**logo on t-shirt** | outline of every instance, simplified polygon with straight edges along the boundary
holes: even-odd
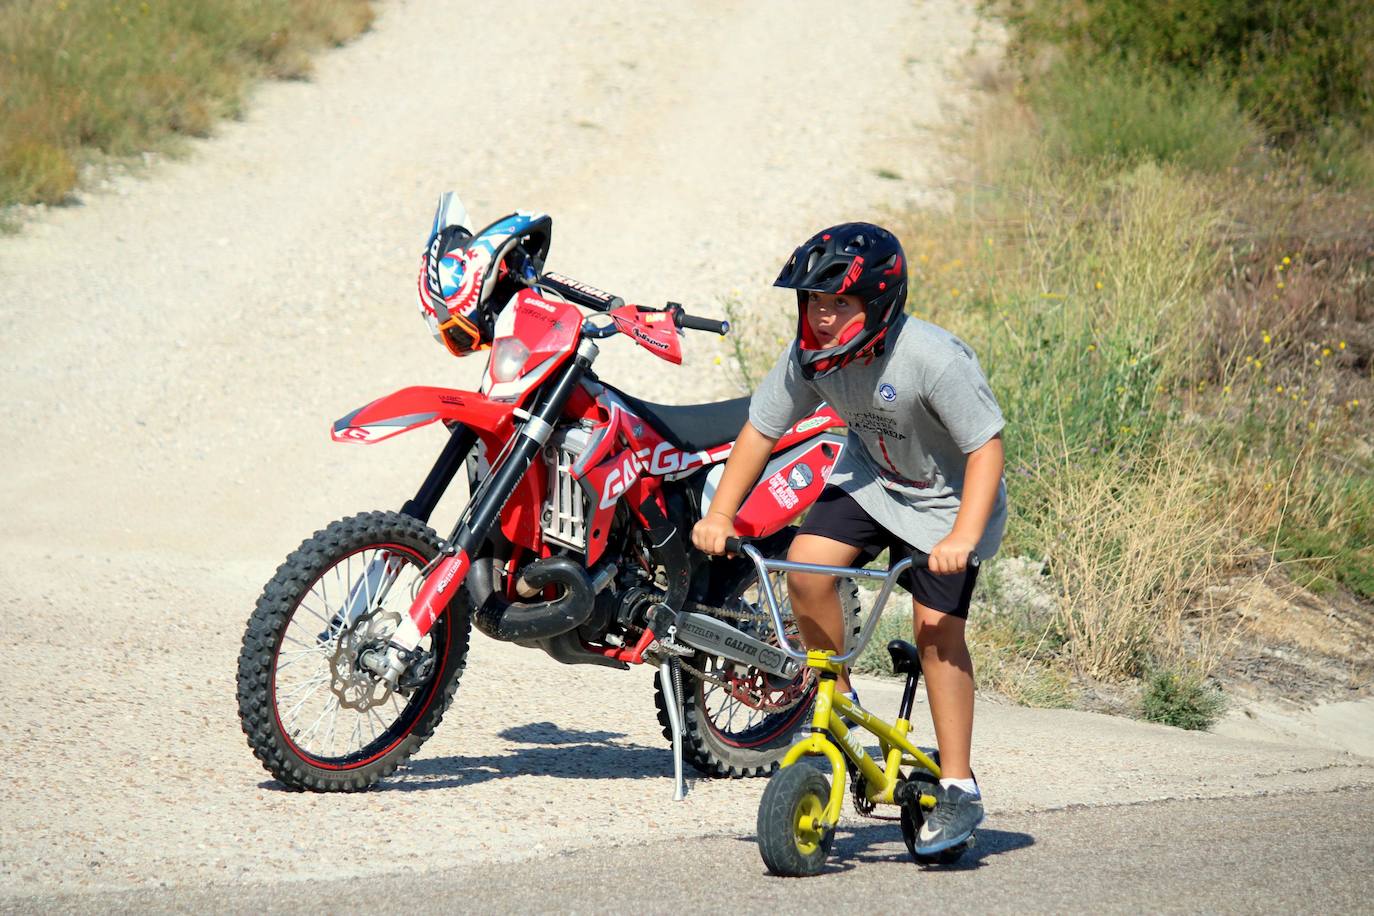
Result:
[[[895,400],[897,395],[895,388],[891,384],[885,383],[879,387],[879,394],[883,400],[890,402]]]

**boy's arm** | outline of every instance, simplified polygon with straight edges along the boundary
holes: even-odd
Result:
[[[734,445],[712,499],[707,515],[693,527],[692,538],[694,545],[704,552],[715,555],[723,553],[726,538],[737,535],[733,522],[736,513],[770,457],[778,438],[771,438],[758,431],[750,422],[746,422]]]
[[[960,507],[951,533],[932,548],[929,559],[929,571],[938,574],[961,573],[966,568],[968,557],[981,538],[994,508],[1004,468],[1004,453],[1001,437],[999,433],[968,455]]]

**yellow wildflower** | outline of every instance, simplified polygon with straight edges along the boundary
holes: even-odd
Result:
[[[1338,349],[1342,350],[1346,349],[1346,342],[1342,340],[1338,344]]]
[[[1283,393],[1284,389],[1282,385],[1275,386],[1275,392],[1281,394]]]
[[[1255,359],[1254,364],[1255,368],[1261,368],[1263,364],[1261,360]]]
[[[1231,394],[1231,387],[1228,385],[1223,387],[1223,393],[1227,395]]]
[[[1320,358],[1314,360],[1314,365],[1319,368],[1322,364],[1322,363]]]
[[[1271,337],[1267,332],[1262,337],[1263,343],[1267,344],[1271,343]]]
[[[1329,357],[1332,353],[1331,349],[1327,347],[1324,347],[1321,352],[1323,357]]]
[[[1291,257],[1286,256],[1282,259],[1282,263],[1285,265],[1291,264]]]
[[[1097,348],[1095,344],[1090,343],[1087,348],[1088,352],[1094,352]]]
[[[1278,289],[1283,289],[1285,288],[1285,284],[1281,281],[1276,284],[1276,285]]]
[[[1098,291],[1099,290],[1103,289],[1103,285],[1100,281],[1096,281],[1095,283],[1095,287]]]
[[[950,290],[950,294],[955,297],[960,296],[960,290],[957,288],[953,288]]]

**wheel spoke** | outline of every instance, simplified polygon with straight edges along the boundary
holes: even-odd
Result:
[[[339,702],[337,696],[331,696],[324,706],[319,715],[309,727],[297,737],[297,744],[303,743],[305,738],[313,734],[327,715],[333,710],[337,710]]]

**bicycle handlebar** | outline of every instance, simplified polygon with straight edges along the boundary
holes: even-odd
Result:
[[[766,601],[771,619],[782,650],[794,659],[805,661],[808,653],[794,648],[786,636],[786,627],[768,572],[799,572],[882,580],[883,584],[853,648],[846,653],[834,655],[830,660],[837,664],[846,664],[859,655],[870,641],[890,595],[896,585],[898,578],[910,568],[927,568],[928,557],[906,556],[894,563],[884,572],[858,567],[843,567],[765,559],[750,539],[730,536],[725,543],[726,552],[743,554],[755,564],[759,576],[760,590]],[[971,552],[968,559],[968,568],[977,568],[981,561],[977,554]]]

